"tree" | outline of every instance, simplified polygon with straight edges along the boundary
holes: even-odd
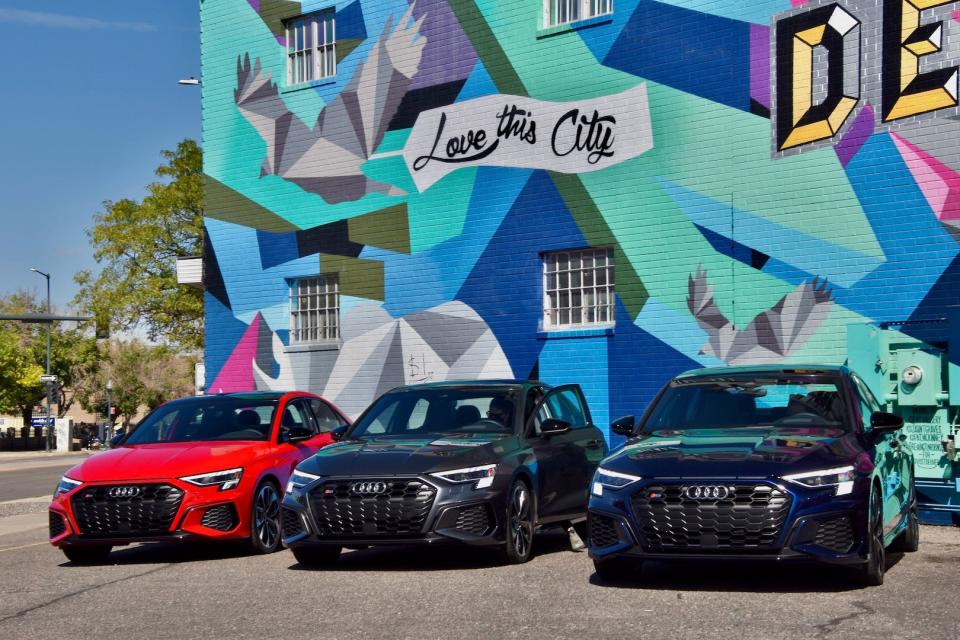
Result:
[[[44,395],[44,386],[39,379],[45,370],[33,360],[31,352],[23,343],[20,334],[8,328],[0,326],[0,413],[17,413],[23,416],[25,427],[30,425],[34,405]]]
[[[96,341],[87,328],[67,328],[70,323],[55,323],[51,325],[50,372],[58,376],[58,389],[54,396],[58,418],[66,415],[73,403],[76,389],[88,383],[98,364],[100,356]],[[46,358],[46,335],[47,325],[11,321],[3,323],[3,330],[16,338],[15,343],[20,354],[26,361],[39,368],[37,379],[26,385],[19,386],[17,392],[10,392],[9,388],[0,388],[0,394],[5,390],[19,399],[16,406],[0,407],[0,411],[15,411],[24,417],[25,424],[29,424],[34,406],[42,402],[46,395],[45,385],[40,383],[39,375],[45,372]],[[45,303],[41,303],[35,294],[27,291],[18,291],[0,299],[0,312],[10,314],[41,313],[46,311]]]
[[[91,378],[91,384],[76,392],[80,403],[87,411],[106,413],[106,386],[108,380],[112,381],[111,403],[116,409],[116,415],[124,425],[136,416],[141,408],[152,409],[166,401],[193,393],[193,368],[196,360],[192,357],[180,355],[165,345],[149,345],[136,340],[125,341],[113,340],[106,348],[105,358],[96,372]]]
[[[80,307],[96,316],[99,321],[108,321],[113,331],[127,331],[142,327],[151,341],[167,343],[190,351],[201,350],[203,343],[203,296],[200,290],[178,285],[176,278],[176,258],[201,255],[203,226],[202,153],[195,141],[187,139],[179,143],[175,151],[164,150],[161,155],[167,161],[155,171],[160,180],[147,186],[148,195],[140,202],[130,199],[103,202],[104,211],[94,214],[94,226],[88,232],[96,261],[104,266],[96,277],[88,271],[79,272],[75,279],[80,288],[76,301]]]

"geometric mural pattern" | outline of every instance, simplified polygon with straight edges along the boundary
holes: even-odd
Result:
[[[939,107],[890,125],[867,58],[860,77],[829,72],[829,56],[875,55],[854,41],[881,28],[882,11],[844,4],[857,23],[823,11],[824,33],[799,31],[802,46],[781,48],[797,56],[788,79],[804,90],[803,70],[831,81],[798,96],[790,122],[818,140],[777,153],[773,128],[778,116],[777,21],[831,4],[818,0],[809,3],[618,0],[609,19],[578,28],[543,30],[539,4],[484,0],[355,0],[334,3],[343,39],[335,78],[308,88],[285,87],[283,19],[330,5],[274,0],[208,0],[202,4],[205,158],[208,388],[301,388],[323,393],[353,415],[385,388],[423,378],[513,376],[582,384],[599,425],[625,414],[639,415],[662,383],[681,369],[722,363],[845,362],[847,326],[853,323],[934,319],[960,303],[960,124],[956,109]],[[645,83],[654,148],[619,164],[575,176],[533,169],[462,165],[420,193],[401,155],[420,112],[500,94],[557,102],[611,97]],[[603,329],[549,333],[542,328],[543,281],[541,251],[607,246],[614,257],[615,323]],[[299,349],[289,341],[289,280],[334,271],[348,284],[341,299],[342,342],[334,349]],[[945,21],[942,46],[960,41],[960,22]],[[956,52],[943,50],[935,64],[948,69]],[[937,8],[923,22],[941,18]]]

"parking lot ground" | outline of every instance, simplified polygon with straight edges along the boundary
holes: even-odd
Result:
[[[960,578],[960,529],[923,527],[920,552],[891,556],[886,585],[860,589],[836,568],[756,564],[648,564],[637,581],[611,586],[600,584],[585,553],[569,552],[566,535],[546,534],[537,538],[538,554],[529,564],[515,566],[491,565],[492,557],[467,548],[384,548],[347,552],[335,570],[303,570],[287,550],[268,556],[251,556],[236,547],[145,545],[116,550],[106,565],[87,567],[74,566],[46,542],[43,528],[0,537],[0,638],[285,638],[638,638],[649,639],[722,638],[775,640],[781,638],[905,638],[954,640],[960,635],[956,604]]]

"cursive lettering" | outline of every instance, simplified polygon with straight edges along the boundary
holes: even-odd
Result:
[[[434,160],[445,163],[462,163],[478,161],[490,155],[499,146],[499,139],[486,147],[487,137],[486,132],[482,130],[477,131],[469,130],[466,135],[455,136],[448,139],[444,149],[445,156],[437,155],[437,149],[442,139],[446,121],[446,114],[442,112],[431,151],[427,154],[417,157],[413,163],[413,169],[417,171],[421,170]],[[477,151],[472,155],[466,155],[473,151]]]
[[[598,112],[594,109],[592,116],[580,115],[579,109],[572,109],[563,115],[557,122],[552,133],[551,144],[554,153],[558,156],[565,156],[575,151],[587,151],[587,160],[589,164],[595,164],[604,158],[614,156],[613,146],[615,139],[611,125],[616,125],[616,119],[612,116],[600,116]],[[572,142],[567,149],[562,149],[557,145],[564,140],[572,140]],[[570,128],[574,129],[571,133]]]

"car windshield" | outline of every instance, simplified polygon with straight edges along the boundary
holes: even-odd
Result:
[[[779,426],[805,428],[845,428],[849,423],[843,398],[835,381],[822,379],[812,380],[789,378],[761,379],[732,379],[680,379],[671,383],[643,424],[642,431],[647,433],[658,430],[739,427]]]
[[[416,436],[423,434],[462,433],[512,433],[516,390],[504,388],[424,388],[391,392],[381,396],[355,424],[350,433],[351,437],[377,436],[381,435]]]
[[[277,403],[276,399],[255,399],[225,396],[206,396],[206,397],[170,403],[163,405],[148,415],[124,441],[124,445],[202,441],[263,441],[268,439]]]

